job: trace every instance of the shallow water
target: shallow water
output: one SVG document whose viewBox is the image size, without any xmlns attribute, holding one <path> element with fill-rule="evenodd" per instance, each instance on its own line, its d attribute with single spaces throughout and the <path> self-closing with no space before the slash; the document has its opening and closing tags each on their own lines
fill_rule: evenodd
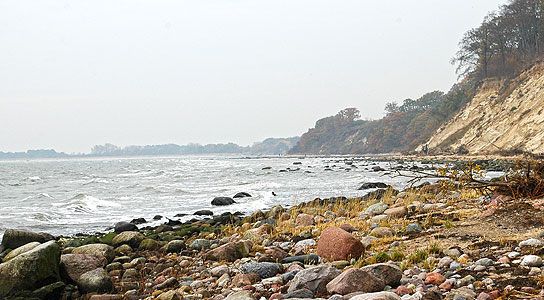
<svg viewBox="0 0 544 300">
<path fill-rule="evenodd" d="M 0 236 L 7 228 L 14 228 L 48 232 L 57 235 L 71 235 L 82 232 L 105 231 L 119 221 L 142 217 L 149 221 L 157 214 L 173 219 L 188 220 L 195 211 L 206 208 L 217 214 L 228 211 L 250 213 L 257 209 L 265 209 L 278 204 L 287 206 L 321 197 L 342 196 L 350 197 L 361 196 L 369 192 L 356 190 L 362 182 L 379 181 L 388 183 L 399 189 L 405 187 L 407 178 L 393 178 L 381 172 L 372 172 L 368 170 L 373 162 L 354 160 L 352 167 L 344 161 L 352 158 L 294 158 L 290 157 L 250 158 L 231 156 L 185 156 L 177 157 L 113 158 L 60 160 L 0 161 Z M 250 193 L 254 197 L 235 200 L 237 204 L 221 207 L 211 206 L 211 200 L 217 196 L 231 196 L 242 191 Z M 389 168 L 389 162 L 379 162 L 380 167 Z M 186 217 L 174 218 L 180 213 L 190 214 Z M 278 172 L 288 168 L 301 170 L 296 171 Z M 261 169 L 270 166 L 270 171 Z"/>
</svg>

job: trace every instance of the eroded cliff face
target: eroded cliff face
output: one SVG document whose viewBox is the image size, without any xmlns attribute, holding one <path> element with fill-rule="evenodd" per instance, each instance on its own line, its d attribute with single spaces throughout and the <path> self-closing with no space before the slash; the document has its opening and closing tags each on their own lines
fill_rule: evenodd
<svg viewBox="0 0 544 300">
<path fill-rule="evenodd" d="M 436 133 L 427 143 L 431 152 L 449 151 L 468 152 L 472 154 L 478 154 L 495 153 L 503 151 L 515 151 L 519 150 L 539 154 L 544 152 L 544 63 L 539 63 L 512 80 L 498 79 L 489 79 L 482 84 L 475 96 L 458 114 L 438 129 Z M 421 150 L 424 145 L 420 145 L 417 150 Z"/>
</svg>

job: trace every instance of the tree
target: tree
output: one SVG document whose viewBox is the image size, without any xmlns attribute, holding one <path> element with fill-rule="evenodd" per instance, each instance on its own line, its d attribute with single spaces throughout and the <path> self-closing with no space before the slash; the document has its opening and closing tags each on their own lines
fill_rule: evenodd
<svg viewBox="0 0 544 300">
<path fill-rule="evenodd" d="M 388 102 L 385 106 L 384 110 L 386 117 L 391 116 L 392 114 L 400 112 L 400 108 L 398 104 L 395 102 Z"/>
<path fill-rule="evenodd" d="M 356 120 L 360 119 L 360 111 L 356 108 L 348 108 L 341 110 L 337 115 L 338 118 L 343 121 L 352 122 Z"/>
</svg>

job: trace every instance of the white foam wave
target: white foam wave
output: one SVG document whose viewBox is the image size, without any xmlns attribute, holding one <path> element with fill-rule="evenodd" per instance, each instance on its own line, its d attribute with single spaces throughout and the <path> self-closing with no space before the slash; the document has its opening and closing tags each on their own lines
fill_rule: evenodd
<svg viewBox="0 0 544 300">
<path fill-rule="evenodd" d="M 114 207 L 120 207 L 121 204 L 110 201 L 104 200 L 91 196 L 84 194 L 79 194 L 74 197 L 67 203 L 54 203 L 51 205 L 55 206 L 67 208 L 72 209 L 77 212 L 92 212 L 97 211 L 101 208 Z"/>
</svg>

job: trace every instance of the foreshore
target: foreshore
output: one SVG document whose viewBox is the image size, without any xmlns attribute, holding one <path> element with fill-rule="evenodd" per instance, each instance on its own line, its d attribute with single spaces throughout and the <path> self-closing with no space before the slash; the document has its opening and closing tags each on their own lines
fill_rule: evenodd
<svg viewBox="0 0 544 300">
<path fill-rule="evenodd" d="M 45 234 L 7 230 L 2 241 L 2 256 L 4 263 L 0 264 L 0 298 L 13 299 L 289 299 L 419 300 L 423 299 L 492 300 L 500 297 L 526 298 L 541 297 L 542 255 L 544 251 L 541 228 L 544 224 L 544 212 L 539 200 L 526 201 L 514 200 L 502 195 L 483 196 L 472 190 L 448 190 L 438 184 L 429 184 L 418 188 L 402 191 L 379 189 L 362 198 L 348 199 L 343 197 L 314 200 L 288 209 L 278 206 L 243 217 L 228 213 L 182 224 L 171 223 L 155 227 L 137 228 L 134 224 L 123 222 L 116 224 L 115 233 L 99 234 L 82 238 L 58 238 Z"/>
</svg>

